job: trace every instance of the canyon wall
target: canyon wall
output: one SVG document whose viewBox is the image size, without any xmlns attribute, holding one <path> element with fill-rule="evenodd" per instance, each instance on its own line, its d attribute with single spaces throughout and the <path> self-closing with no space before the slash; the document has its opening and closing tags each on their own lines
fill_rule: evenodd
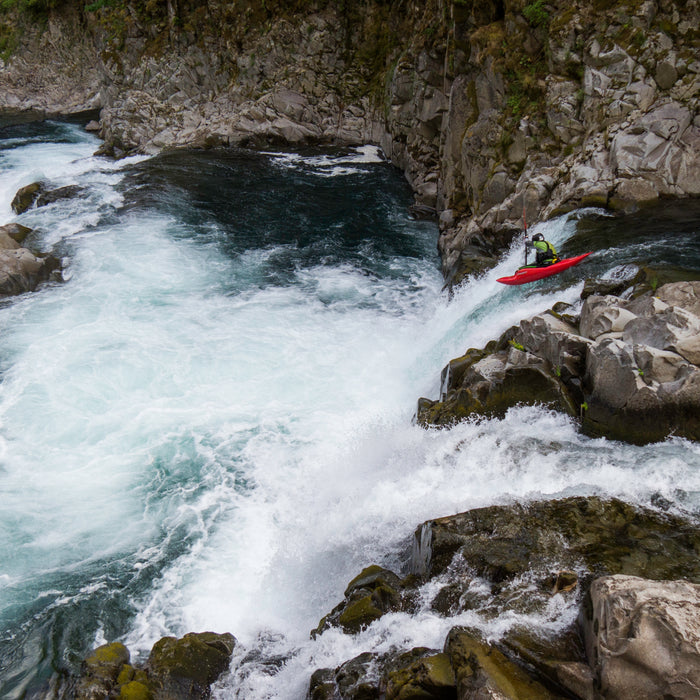
<svg viewBox="0 0 700 700">
<path fill-rule="evenodd" d="M 415 193 L 416 213 L 437 216 L 440 226 L 439 246 L 446 282 L 453 284 L 490 264 L 527 219 L 528 224 L 577 207 L 596 206 L 627 210 L 662 197 L 700 196 L 700 6 L 697 0 L 553 1 L 393 0 L 282 2 L 155 0 L 144 3 L 102 0 L 87 6 L 64 0 L 49 10 L 0 14 L 0 109 L 64 113 L 99 107 L 103 153 L 116 156 L 182 146 L 199 147 L 377 143 L 406 176 Z"/>
</svg>

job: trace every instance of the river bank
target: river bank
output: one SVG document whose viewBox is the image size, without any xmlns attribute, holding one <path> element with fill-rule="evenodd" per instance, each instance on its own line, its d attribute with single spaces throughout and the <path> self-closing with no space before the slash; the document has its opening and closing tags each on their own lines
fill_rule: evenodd
<svg viewBox="0 0 700 700">
<path fill-rule="evenodd" d="M 699 63 L 697 57 L 700 10 L 697 2 L 648 2 L 620 6 L 615 3 L 486 3 L 362 3 L 351 8 L 330 1 L 300 6 L 207 3 L 206 9 L 180 4 L 129 10 L 122 2 L 97 4 L 86 10 L 70 2 L 45 17 L 50 31 L 38 33 L 24 20 L 11 14 L 3 22 L 16 47 L 0 69 L 1 107 L 59 112 L 101 108 L 100 129 L 106 154 L 153 153 L 166 148 L 278 144 L 377 143 L 411 183 L 420 212 L 432 212 L 440 222 L 439 245 L 445 278 L 450 285 L 492 264 L 526 218 L 531 225 L 562 211 L 593 205 L 626 211 L 660 198 L 700 195 Z"/>
</svg>

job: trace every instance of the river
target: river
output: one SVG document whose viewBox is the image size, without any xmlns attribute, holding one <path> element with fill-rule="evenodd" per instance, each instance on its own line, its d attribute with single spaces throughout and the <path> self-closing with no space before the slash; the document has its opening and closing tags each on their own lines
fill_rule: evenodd
<svg viewBox="0 0 700 700">
<path fill-rule="evenodd" d="M 607 494 L 645 505 L 660 495 L 684 513 L 699 513 L 700 447 L 678 438 L 643 448 L 582 436 L 569 418 L 538 408 L 513 408 L 504 419 L 460 424 L 449 430 L 426 431 L 412 423 L 418 396 L 438 397 L 440 368 L 470 347 L 480 347 L 520 320 L 562 301 L 578 304 L 583 278 L 573 270 L 526 287 L 508 289 L 495 281 L 518 266 L 523 251 L 514 245 L 494 269 L 448 296 L 442 288 L 434 224 L 410 219 L 411 191 L 375 147 L 320 151 L 187 151 L 115 161 L 93 155 L 101 143 L 77 121 L 50 121 L 0 126 L 0 223 L 16 221 L 34 229 L 26 245 L 62 258 L 66 281 L 0 302 L 0 696 L 13 699 L 44 692 L 53 673 L 74 673 L 91 648 L 107 641 L 123 640 L 138 662 L 161 636 L 196 631 L 232 632 L 239 641 L 231 674 L 216 685 L 216 698 L 303 699 L 313 669 L 337 665 L 362 651 L 417 646 L 440 647 L 454 620 L 426 609 L 413 615 L 391 613 L 354 638 L 331 629 L 312 641 L 308 633 L 341 599 L 347 582 L 371 562 L 401 571 L 414 529 L 424 520 L 480 506 L 562 495 Z M 700 271 L 700 207 L 688 204 L 630 220 L 590 210 L 536 227 L 565 254 L 594 250 L 580 274 L 612 274 L 621 264 L 645 262 Z M 79 184 L 79 195 L 15 216 L 9 205 L 18 188 L 40 179 L 53 188 Z M 566 605 L 528 623 L 550 629 L 565 625 L 577 611 Z M 495 635 L 516 622 L 517 614 L 483 621 L 475 612 L 468 621 Z"/>
</svg>

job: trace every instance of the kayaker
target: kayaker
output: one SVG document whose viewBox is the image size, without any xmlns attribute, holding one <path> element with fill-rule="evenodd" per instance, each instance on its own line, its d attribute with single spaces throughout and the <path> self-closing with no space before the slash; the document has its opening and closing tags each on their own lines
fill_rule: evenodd
<svg viewBox="0 0 700 700">
<path fill-rule="evenodd" d="M 549 242 L 545 240 L 543 234 L 537 233 L 532 236 L 532 241 L 526 241 L 526 250 L 534 248 L 536 253 L 535 266 L 541 267 L 551 265 L 559 260 L 557 253 L 553 246 Z"/>
</svg>

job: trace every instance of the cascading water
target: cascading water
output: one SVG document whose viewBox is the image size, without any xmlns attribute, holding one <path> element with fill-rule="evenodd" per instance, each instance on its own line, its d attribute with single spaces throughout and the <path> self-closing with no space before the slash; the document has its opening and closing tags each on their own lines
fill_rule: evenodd
<svg viewBox="0 0 700 700">
<path fill-rule="evenodd" d="M 494 280 L 518 266 L 523 250 L 515 246 L 494 270 L 460 288 L 451 300 L 442 292 L 433 225 L 409 220 L 407 185 L 372 147 L 332 153 L 187 152 L 115 162 L 92 156 L 99 142 L 74 123 L 45 122 L 0 129 L 0 223 L 16 220 L 35 229 L 26 245 L 62 256 L 68 280 L 2 303 L 0 313 L 0 695 L 13 699 L 41 686 L 53 671 L 74 671 L 89 649 L 105 641 L 123 640 L 135 655 L 145 654 L 160 636 L 195 631 L 232 632 L 239 640 L 231 675 L 215 687 L 218 698 L 303 698 L 313 669 L 338 664 L 365 650 L 441 645 L 454 621 L 430 611 L 387 615 L 354 638 L 330 629 L 311 641 L 309 631 L 338 602 L 348 581 L 370 562 L 401 569 L 415 528 L 428 519 L 490 504 L 558 495 L 606 493 L 644 504 L 656 493 L 689 512 L 698 512 L 700 451 L 695 444 L 676 439 L 642 448 L 583 437 L 568 418 L 535 407 L 512 410 L 505 419 L 462 424 L 444 431 L 427 431 L 411 423 L 418 396 L 438 397 L 440 370 L 448 360 L 501 334 L 507 327 L 562 300 L 577 304 L 582 285 L 574 272 L 524 288 L 505 288 Z M 572 253 L 596 243 L 585 274 L 602 273 L 644 254 L 690 250 L 698 230 L 685 226 L 634 245 L 618 231 L 614 246 L 601 221 L 582 238 L 576 219 L 563 217 L 540 228 L 557 247 Z M 79 195 L 14 217 L 9 206 L 16 189 L 39 179 L 54 188 L 77 183 Z M 518 621 L 511 614 L 487 621 L 472 611 L 461 619 L 496 634 Z M 575 609 L 551 609 L 527 624 L 555 629 L 575 615 Z M 694 259 L 670 262 L 700 267 L 697 253 Z"/>
</svg>

